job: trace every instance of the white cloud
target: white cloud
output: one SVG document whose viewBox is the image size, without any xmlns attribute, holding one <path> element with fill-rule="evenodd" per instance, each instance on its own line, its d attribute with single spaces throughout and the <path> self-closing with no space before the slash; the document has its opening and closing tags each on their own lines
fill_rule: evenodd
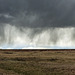
<svg viewBox="0 0 75 75">
<path fill-rule="evenodd" d="M 53 28 L 43 30 L 43 31 L 39 33 L 34 35 L 35 32 L 33 28 L 23 28 L 23 29 L 21 32 L 19 28 L 17 28 L 14 24 L 14 26 L 7 24 L 4 29 L 5 33 L 4 31 L 5 36 L 5 40 L 4 45 L 10 46 L 6 48 L 20 48 L 25 49 L 23 48 L 33 49 L 37 48 L 37 49 L 41 48 L 39 49 L 46 48 L 56 48 L 54 47 L 58 48 L 57 47 L 61 48 L 64 47 L 62 48 L 69 47 L 74 47 L 75 45 L 75 37 L 74 39 L 75 31 L 74 33 L 75 29 L 75 28 L 57 28 L 51 29 Z M 38 30 L 42 30 L 41 27 L 40 29 L 36 29 Z"/>
</svg>

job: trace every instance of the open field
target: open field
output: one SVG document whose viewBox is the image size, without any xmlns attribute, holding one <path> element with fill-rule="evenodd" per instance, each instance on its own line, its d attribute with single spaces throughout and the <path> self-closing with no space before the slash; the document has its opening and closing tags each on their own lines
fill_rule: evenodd
<svg viewBox="0 0 75 75">
<path fill-rule="evenodd" d="M 39 51 L 41 50 L 37 51 L 39 50 L 35 51 L 36 50 L 32 51 L 16 51 L 10 50 L 12 51 L 6 50 L 8 51 L 3 50 L 3 52 L 1 49 L 0 54 L 0 75 L 75 75 L 75 52 L 74 50 L 70 50 L 66 51 L 68 50 L 61 51 L 63 50 L 59 51 L 61 50 L 55 51 L 57 50 L 51 51 Z"/>
</svg>

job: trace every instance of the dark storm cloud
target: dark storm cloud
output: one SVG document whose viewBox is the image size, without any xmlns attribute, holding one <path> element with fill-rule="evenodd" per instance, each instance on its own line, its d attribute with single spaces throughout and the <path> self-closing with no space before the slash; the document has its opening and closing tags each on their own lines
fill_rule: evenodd
<svg viewBox="0 0 75 75">
<path fill-rule="evenodd" d="M 0 16 L 0 23 L 8 23 L 18 26 L 31 27 L 35 28 L 40 27 L 66 27 L 71 26 L 69 27 L 74 26 L 75 26 L 75 1 L 73 0 L 0 0 L 0 14 L 2 14 L 2 16 Z M 11 16 L 12 16 L 12 17 L 8 18 L 7 17 L 3 15 L 7 15 L 8 13 L 9 15 L 8 17 Z M 15 18 L 11 18 L 13 17 L 14 17 Z"/>
<path fill-rule="evenodd" d="M 74 28 L 75 24 L 75 0 L 0 0 L 0 46 L 3 45 L 3 46 L 6 45 L 11 45 L 20 47 L 17 45 L 39 46 L 70 46 L 75 45 L 75 26 Z"/>
</svg>

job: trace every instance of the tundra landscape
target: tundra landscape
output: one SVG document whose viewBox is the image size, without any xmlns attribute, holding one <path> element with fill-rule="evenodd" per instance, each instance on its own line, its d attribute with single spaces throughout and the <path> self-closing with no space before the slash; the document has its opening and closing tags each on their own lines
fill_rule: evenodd
<svg viewBox="0 0 75 75">
<path fill-rule="evenodd" d="M 64 49 L 66 50 L 27 50 L 29 51 L 25 50 L 0 50 L 0 75 L 75 75 L 75 51 L 73 50 L 68 50 Z"/>
<path fill-rule="evenodd" d="M 0 75 L 75 75 L 75 4 L 75 0 L 0 0 Z M 73 48 L 74 50 L 72 50 Z"/>
</svg>

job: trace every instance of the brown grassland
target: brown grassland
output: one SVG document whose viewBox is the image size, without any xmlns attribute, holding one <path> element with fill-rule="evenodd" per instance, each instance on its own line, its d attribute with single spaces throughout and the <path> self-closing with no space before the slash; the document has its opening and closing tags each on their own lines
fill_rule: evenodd
<svg viewBox="0 0 75 75">
<path fill-rule="evenodd" d="M 1 49 L 0 54 L 0 75 L 75 75 L 75 51 L 2 51 Z"/>
</svg>

